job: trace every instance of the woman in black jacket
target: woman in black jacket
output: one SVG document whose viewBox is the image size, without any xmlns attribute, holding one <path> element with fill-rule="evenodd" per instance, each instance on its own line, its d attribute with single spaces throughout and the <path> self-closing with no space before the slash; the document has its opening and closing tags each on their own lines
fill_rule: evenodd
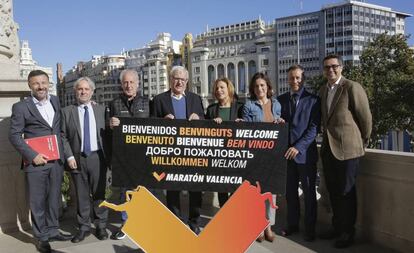
<svg viewBox="0 0 414 253">
<path fill-rule="evenodd" d="M 224 121 L 241 121 L 242 115 L 243 103 L 237 102 L 234 86 L 231 81 L 227 78 L 220 78 L 215 81 L 213 88 L 213 93 L 217 101 L 217 102 L 208 106 L 206 114 L 204 119 L 212 119 L 218 124 Z M 219 204 L 221 208 L 229 198 L 229 193 L 218 193 Z"/>
</svg>

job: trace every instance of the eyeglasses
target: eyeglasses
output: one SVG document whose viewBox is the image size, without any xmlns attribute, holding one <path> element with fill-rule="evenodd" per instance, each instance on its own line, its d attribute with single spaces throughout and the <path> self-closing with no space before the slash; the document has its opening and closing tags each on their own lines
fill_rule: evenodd
<svg viewBox="0 0 414 253">
<path fill-rule="evenodd" d="M 323 69 L 327 71 L 331 69 L 332 67 L 333 70 L 337 70 L 341 65 L 335 64 L 333 65 L 326 65 L 322 68 L 325 68 Z"/>
</svg>

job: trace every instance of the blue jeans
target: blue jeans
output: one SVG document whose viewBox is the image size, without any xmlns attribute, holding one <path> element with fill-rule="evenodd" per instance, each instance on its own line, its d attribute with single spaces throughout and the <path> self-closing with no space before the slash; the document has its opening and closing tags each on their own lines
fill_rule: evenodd
<svg viewBox="0 0 414 253">
<path fill-rule="evenodd" d="M 130 190 L 131 189 L 121 187 L 120 190 L 120 200 L 122 203 L 126 201 L 126 191 Z M 127 220 L 128 216 L 126 211 L 121 211 L 121 219 L 122 225 L 125 224 L 126 220 Z"/>
</svg>

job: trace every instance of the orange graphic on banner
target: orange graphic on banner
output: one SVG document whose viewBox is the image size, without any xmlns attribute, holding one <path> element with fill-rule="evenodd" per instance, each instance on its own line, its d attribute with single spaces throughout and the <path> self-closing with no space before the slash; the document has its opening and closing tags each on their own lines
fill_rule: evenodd
<svg viewBox="0 0 414 253">
<path fill-rule="evenodd" d="M 122 229 L 135 243 L 145 251 L 151 253 L 177 252 L 186 253 L 208 253 L 212 252 L 239 253 L 245 252 L 265 228 L 269 225 L 269 221 L 265 218 L 265 201 L 268 200 L 273 208 L 277 208 L 273 203 L 271 193 L 260 194 L 260 186 L 252 186 L 248 181 L 244 181 L 243 183 L 207 225 L 198 237 L 179 219 L 154 196 L 144 187 L 139 186 L 135 191 L 127 191 L 127 202 L 117 205 L 104 201 L 101 205 L 117 211 L 126 211 L 128 215 L 128 219 Z"/>
<path fill-rule="evenodd" d="M 153 172 L 153 176 L 155 177 L 157 181 L 161 181 L 166 175 L 165 172 L 163 172 L 160 174 L 156 173 L 158 172 Z"/>
</svg>

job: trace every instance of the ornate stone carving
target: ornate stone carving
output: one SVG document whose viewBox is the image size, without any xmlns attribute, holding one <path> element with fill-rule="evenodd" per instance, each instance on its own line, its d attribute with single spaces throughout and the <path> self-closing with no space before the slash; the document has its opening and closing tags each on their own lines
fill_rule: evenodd
<svg viewBox="0 0 414 253">
<path fill-rule="evenodd" d="M 13 0 L 0 0 L 0 64 L 2 67 L 2 73 L 0 74 L 0 78 L 10 79 L 14 79 L 19 77 L 20 48 L 18 36 L 17 32 L 19 28 L 18 24 L 14 22 L 13 15 Z"/>
</svg>

